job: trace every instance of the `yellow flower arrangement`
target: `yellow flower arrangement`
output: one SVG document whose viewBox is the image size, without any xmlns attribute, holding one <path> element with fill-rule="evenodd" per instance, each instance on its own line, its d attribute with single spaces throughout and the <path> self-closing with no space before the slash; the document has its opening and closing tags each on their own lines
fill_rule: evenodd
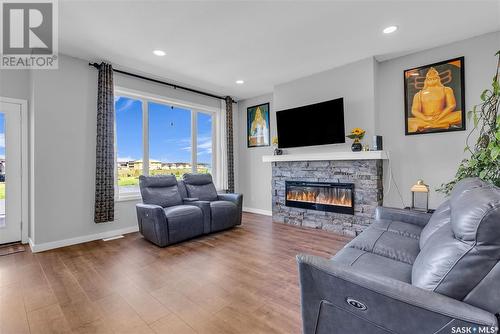
<svg viewBox="0 0 500 334">
<path fill-rule="evenodd" d="M 276 136 L 275 135 L 272 139 L 272 144 L 274 145 L 278 145 L 278 137 Z"/>
<path fill-rule="evenodd" d="M 350 135 L 346 136 L 347 137 L 351 139 L 360 140 L 364 137 L 366 131 L 360 128 L 353 128 Z"/>
</svg>

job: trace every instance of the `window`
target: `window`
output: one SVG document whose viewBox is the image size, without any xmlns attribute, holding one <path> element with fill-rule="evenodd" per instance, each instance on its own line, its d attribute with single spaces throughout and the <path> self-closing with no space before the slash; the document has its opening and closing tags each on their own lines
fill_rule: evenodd
<svg viewBox="0 0 500 334">
<path fill-rule="evenodd" d="M 205 173 L 213 173 L 215 133 L 214 128 L 215 110 L 205 109 L 184 104 L 171 103 L 171 101 L 143 96 L 116 89 L 115 107 L 116 117 L 116 139 L 117 193 L 119 198 L 135 197 L 139 196 L 139 184 L 138 179 L 140 175 L 157 175 L 161 174 L 174 175 L 179 179 L 186 173 L 192 172 Z"/>
<path fill-rule="evenodd" d="M 142 101 L 121 96 L 115 98 L 116 144 L 116 155 L 118 190 L 119 194 L 124 196 L 139 193 L 139 175 L 141 175 L 143 166 L 142 160 L 143 152 L 142 129 Z"/>
<path fill-rule="evenodd" d="M 197 173 L 212 173 L 212 158 L 213 142 L 212 138 L 213 136 L 212 126 L 213 122 L 212 121 L 213 117 L 211 114 L 203 113 L 198 113 L 197 116 Z"/>
<path fill-rule="evenodd" d="M 192 171 L 192 153 L 191 136 L 192 132 L 191 120 L 192 114 L 191 110 L 152 102 L 148 102 L 149 118 L 149 146 L 150 168 L 150 175 L 165 174 L 172 174 L 179 178 L 184 174 Z"/>
</svg>

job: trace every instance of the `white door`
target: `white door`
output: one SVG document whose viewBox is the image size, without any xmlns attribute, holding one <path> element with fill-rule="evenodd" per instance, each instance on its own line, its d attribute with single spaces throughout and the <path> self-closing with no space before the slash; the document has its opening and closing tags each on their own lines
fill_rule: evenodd
<svg viewBox="0 0 500 334">
<path fill-rule="evenodd" d="M 21 105 L 12 103 L 0 102 L 0 244 L 21 241 L 22 200 L 21 166 Z"/>
</svg>

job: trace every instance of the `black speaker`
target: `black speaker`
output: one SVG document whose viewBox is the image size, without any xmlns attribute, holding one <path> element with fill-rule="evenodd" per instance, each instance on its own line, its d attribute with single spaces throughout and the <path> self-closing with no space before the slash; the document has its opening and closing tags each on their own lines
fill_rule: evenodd
<svg viewBox="0 0 500 334">
<path fill-rule="evenodd" d="M 382 136 L 375 135 L 374 137 L 373 135 L 373 150 L 383 150 L 382 137 Z"/>
</svg>

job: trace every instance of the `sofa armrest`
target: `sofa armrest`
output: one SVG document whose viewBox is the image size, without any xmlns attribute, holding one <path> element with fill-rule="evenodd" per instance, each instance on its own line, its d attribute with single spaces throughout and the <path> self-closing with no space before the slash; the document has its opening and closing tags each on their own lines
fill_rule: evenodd
<svg viewBox="0 0 500 334">
<path fill-rule="evenodd" d="M 163 247 L 169 244 L 168 235 L 168 226 L 166 216 L 164 210 L 161 206 L 141 203 L 136 204 L 136 209 L 138 221 L 139 229 L 140 233 L 147 239 L 159 246 Z"/>
<path fill-rule="evenodd" d="M 380 333 L 384 332 L 399 333 L 451 333 L 451 327 L 475 327 L 479 326 L 490 329 L 498 326 L 496 317 L 490 313 L 462 302 L 431 291 L 424 290 L 394 279 L 368 274 L 320 257 L 304 255 L 298 255 L 297 260 L 299 269 L 303 326 L 303 334 L 336 332 L 344 330 L 353 333 Z"/>
<path fill-rule="evenodd" d="M 203 218 L 204 234 L 207 234 L 211 232 L 211 211 L 210 202 L 208 201 L 204 201 L 196 200 L 194 201 L 185 201 L 184 204 L 187 205 L 196 206 L 200 208 L 202 210 Z"/>
<path fill-rule="evenodd" d="M 221 194 L 218 194 L 219 201 L 220 200 L 225 201 L 229 201 L 235 203 L 238 209 L 238 220 L 237 225 L 241 225 L 242 217 L 242 212 L 243 196 L 242 194 L 232 193 L 225 193 Z"/>
<path fill-rule="evenodd" d="M 414 224 L 422 227 L 426 225 L 432 215 L 431 213 L 414 211 L 412 210 L 396 208 L 384 207 L 380 206 L 376 208 L 375 215 L 375 219 L 383 219 L 399 221 Z"/>
</svg>

